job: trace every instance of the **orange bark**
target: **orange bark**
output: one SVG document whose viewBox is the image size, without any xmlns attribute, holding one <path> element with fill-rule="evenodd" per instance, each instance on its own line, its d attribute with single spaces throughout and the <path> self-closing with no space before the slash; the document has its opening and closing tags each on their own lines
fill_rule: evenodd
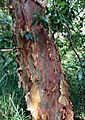
<svg viewBox="0 0 85 120">
<path fill-rule="evenodd" d="M 28 31 L 34 36 L 38 36 L 38 41 L 36 37 L 34 37 L 34 41 L 23 39 L 25 38 L 20 37 L 19 36 L 17 40 L 18 42 L 18 48 L 20 48 L 21 49 L 17 49 L 17 57 L 16 55 L 18 66 L 19 66 L 18 70 L 19 80 L 19 86 L 22 86 L 24 89 L 26 96 L 25 96 L 27 104 L 27 109 L 32 112 L 31 113 L 34 120 L 73 120 L 72 104 L 69 98 L 68 91 L 68 85 L 66 81 L 65 80 L 61 66 L 60 55 L 59 57 L 58 49 L 54 44 L 53 40 L 49 39 L 47 32 L 40 23 L 40 25 L 38 25 L 32 26 L 33 18 L 33 14 L 35 13 L 44 12 L 43 7 L 32 0 L 27 0 L 24 4 L 24 0 L 20 0 L 22 1 L 18 3 L 16 3 L 14 10 L 15 8 L 15 24 L 14 29 L 15 29 L 14 33 L 18 35 Z"/>
</svg>

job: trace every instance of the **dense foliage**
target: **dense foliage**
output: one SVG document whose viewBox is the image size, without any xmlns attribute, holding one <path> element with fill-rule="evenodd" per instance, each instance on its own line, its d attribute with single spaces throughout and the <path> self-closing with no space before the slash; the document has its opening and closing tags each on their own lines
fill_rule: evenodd
<svg viewBox="0 0 85 120">
<path fill-rule="evenodd" d="M 25 117 L 26 112 L 23 111 L 25 110 L 23 110 L 26 105 L 25 104 L 24 98 L 24 94 L 23 90 L 18 88 L 18 82 L 16 61 L 15 54 L 14 44 L 11 38 L 12 38 L 12 34 L 13 34 L 11 29 L 12 25 L 12 18 L 8 15 L 8 11 L 7 10 L 5 11 L 0 10 L 0 119 L 3 120 L 9 120 L 7 119 L 14 120 L 24 120 L 28 117 L 29 119 L 29 116 Z"/>
<path fill-rule="evenodd" d="M 48 8 L 46 10 L 46 15 L 42 15 L 42 19 L 41 19 L 41 15 L 35 15 L 39 17 L 36 17 L 37 21 L 41 20 L 40 23 L 43 19 L 42 25 L 48 30 L 48 35 L 54 37 L 55 41 L 55 44 L 58 46 L 61 58 L 62 66 L 63 64 L 63 69 L 65 72 L 67 76 L 67 80 L 69 84 L 69 91 L 71 99 L 73 103 L 73 107 L 75 115 L 76 116 L 84 116 L 85 114 L 85 53 L 84 55 L 85 49 L 85 39 L 84 23 L 85 19 L 84 18 L 84 7 L 85 5 L 84 0 L 49 0 Z M 26 111 L 24 111 L 25 103 L 23 90 L 18 88 L 18 81 L 17 72 L 16 67 L 17 69 L 16 63 L 15 52 L 15 46 L 12 39 L 13 34 L 12 29 L 12 19 L 9 14 L 6 4 L 6 2 L 8 6 L 8 2 L 4 0 L 1 0 L 0 3 L 0 54 L 0 119 L 3 120 L 25 120 L 27 116 L 26 115 Z"/>
<path fill-rule="evenodd" d="M 63 68 L 67 76 L 67 78 L 69 85 L 69 90 L 72 102 L 73 102 L 73 105 L 74 111 L 76 115 L 85 114 L 85 97 L 84 93 L 85 89 L 85 35 L 84 20 L 85 22 L 84 15 L 84 6 L 85 4 L 83 0 L 82 1 L 78 0 L 77 1 L 73 0 L 72 1 L 68 0 L 68 1 L 55 0 L 51 2 L 48 8 L 48 12 L 50 25 L 52 33 L 56 37 L 55 42 L 57 45 L 59 49 L 61 57 L 61 61 L 62 61 Z"/>
</svg>

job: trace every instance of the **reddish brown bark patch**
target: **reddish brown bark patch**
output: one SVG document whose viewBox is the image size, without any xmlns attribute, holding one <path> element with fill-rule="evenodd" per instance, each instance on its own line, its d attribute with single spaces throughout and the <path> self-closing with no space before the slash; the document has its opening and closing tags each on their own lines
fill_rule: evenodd
<svg viewBox="0 0 85 120">
<path fill-rule="evenodd" d="M 25 32 L 30 32 L 34 37 L 34 41 L 28 40 L 27 40 L 19 36 L 18 37 L 17 42 L 18 40 L 18 47 L 21 49 L 17 50 L 17 62 L 19 67 L 18 69 L 19 81 L 19 85 L 23 87 L 25 92 L 26 96 L 25 96 L 27 104 L 27 109 L 32 112 L 31 113 L 33 117 L 34 120 L 73 120 L 72 104 L 71 103 L 68 94 L 68 86 L 64 79 L 63 70 L 62 72 L 61 65 L 60 57 L 58 51 L 58 50 L 54 44 L 53 40 L 49 39 L 46 31 L 40 23 L 39 27 L 36 23 L 35 27 L 30 24 L 33 22 L 33 14 L 42 12 L 42 7 L 32 0 L 27 0 L 27 2 L 25 4 L 23 0 L 22 1 L 18 3 L 16 8 L 15 9 L 16 13 L 15 26 L 15 34 L 19 35 Z"/>
</svg>

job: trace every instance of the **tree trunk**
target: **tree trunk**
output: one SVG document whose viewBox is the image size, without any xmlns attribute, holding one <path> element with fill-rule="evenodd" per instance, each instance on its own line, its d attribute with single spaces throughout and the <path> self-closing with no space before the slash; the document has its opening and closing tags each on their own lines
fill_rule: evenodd
<svg viewBox="0 0 85 120">
<path fill-rule="evenodd" d="M 54 41 L 48 37 L 47 31 L 44 29 L 42 24 L 38 24 L 38 20 L 37 20 L 35 25 L 31 26 L 34 21 L 34 17 L 33 19 L 34 14 L 44 13 L 44 7 L 35 0 L 22 0 L 19 2 L 16 0 L 12 3 L 12 11 L 14 19 L 14 33 L 16 36 L 17 41 L 16 54 L 16 59 L 18 66 L 19 86 L 19 87 L 23 86 L 26 95 L 25 96 L 27 104 L 27 109 L 32 112 L 31 113 L 33 118 L 33 120 L 73 120 L 72 104 L 69 98 L 68 91 L 68 85 L 65 79 L 61 66 L 60 57 L 58 52 L 58 48 L 54 45 Z"/>
</svg>

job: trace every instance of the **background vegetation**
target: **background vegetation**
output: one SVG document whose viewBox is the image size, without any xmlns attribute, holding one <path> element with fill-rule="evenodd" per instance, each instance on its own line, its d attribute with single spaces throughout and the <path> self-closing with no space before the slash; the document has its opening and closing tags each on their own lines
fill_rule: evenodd
<svg viewBox="0 0 85 120">
<path fill-rule="evenodd" d="M 73 103 L 73 108 L 75 115 L 76 119 L 78 118 L 76 117 L 81 117 L 85 116 L 85 29 L 84 27 L 85 23 L 84 14 L 85 10 L 84 7 L 85 5 L 84 0 L 49 0 L 48 8 L 46 9 L 46 13 L 43 17 L 42 15 L 43 22 L 41 21 L 43 25 L 48 31 L 48 35 L 54 37 L 55 39 L 54 43 L 58 46 L 61 59 L 62 65 L 67 77 L 67 80 L 69 84 L 69 89 L 70 97 Z M 13 40 L 12 23 L 12 19 L 10 16 L 8 9 L 8 1 L 6 0 L 0 0 L 0 119 L 3 120 L 22 120 L 31 119 L 26 110 L 26 106 L 24 98 L 24 94 L 23 90 L 18 88 L 18 83 L 17 70 L 15 54 L 15 45 Z M 41 20 L 40 14 L 36 19 Z"/>
</svg>

